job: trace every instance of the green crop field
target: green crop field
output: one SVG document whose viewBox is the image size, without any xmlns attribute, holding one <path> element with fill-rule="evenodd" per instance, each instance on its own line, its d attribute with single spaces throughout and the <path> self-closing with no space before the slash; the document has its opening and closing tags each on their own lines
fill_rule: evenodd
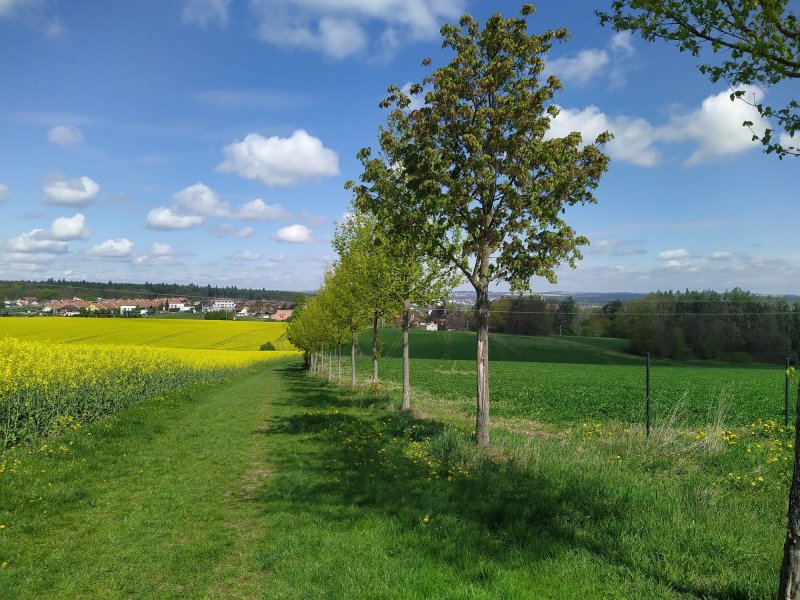
<svg viewBox="0 0 800 600">
<path fill-rule="evenodd" d="M 72 318 L 68 317 L 38 317 L 34 318 L 10 318 L 0 319 L 0 338 L 7 336 L 26 341 L 46 341 L 62 343 L 103 344 L 125 344 L 174 348 L 179 348 L 256 351 L 266 342 L 272 342 L 277 350 L 294 350 L 291 344 L 285 340 L 285 324 L 272 322 L 208 321 L 197 320 L 133 319 L 116 318 L 110 319 Z"/>
<path fill-rule="evenodd" d="M 572 337 L 531 337 L 494 334 L 490 338 L 490 387 L 492 415 L 497 417 L 528 418 L 546 422 L 564 423 L 592 420 L 644 423 L 646 367 L 642 358 L 623 353 L 622 340 Z M 651 368 L 651 399 L 653 423 L 698 426 L 713 422 L 744 424 L 759 420 L 783 419 L 785 375 L 782 366 L 749 365 L 745 367 L 658 362 Z M 460 332 L 428 332 L 416 330 L 411 332 L 411 384 L 415 390 L 438 399 L 465 414 L 474 411 L 475 379 L 475 334 Z M 381 330 L 384 350 L 380 363 L 381 377 L 398 384 L 401 377 L 399 330 Z M 362 336 L 360 368 L 365 379 L 369 371 L 368 339 Z"/>
</svg>

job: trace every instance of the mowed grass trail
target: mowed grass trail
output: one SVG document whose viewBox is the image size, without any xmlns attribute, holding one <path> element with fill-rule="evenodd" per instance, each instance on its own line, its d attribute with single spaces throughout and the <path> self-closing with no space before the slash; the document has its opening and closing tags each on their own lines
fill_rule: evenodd
<svg viewBox="0 0 800 600">
<path fill-rule="evenodd" d="M 23 446 L 6 454 L 0 478 L 0 578 L 0 598 L 163 598 L 252 597 L 253 589 L 264 589 L 256 558 L 260 541 L 266 536 L 252 492 L 267 479 L 270 467 L 266 454 L 266 437 L 261 433 L 270 404 L 285 393 L 283 381 L 274 374 L 281 366 L 271 365 L 205 388 L 194 387 L 159 400 L 148 400 L 109 419 L 27 448 Z"/>
<path fill-rule="evenodd" d="M 641 454 L 633 446 L 622 461 L 614 460 L 615 442 L 557 435 L 526 437 L 495 430 L 495 447 L 485 454 L 474 449 L 462 428 L 433 420 L 417 420 L 396 412 L 393 399 L 334 387 L 305 374 L 297 360 L 271 363 L 227 382 L 140 404 L 110 419 L 47 441 L 47 446 L 12 451 L 0 481 L 0 598 L 350 598 L 369 599 L 486 598 L 613 599 L 768 598 L 777 580 L 786 496 L 774 483 L 759 490 L 721 487 L 666 443 Z"/>
</svg>

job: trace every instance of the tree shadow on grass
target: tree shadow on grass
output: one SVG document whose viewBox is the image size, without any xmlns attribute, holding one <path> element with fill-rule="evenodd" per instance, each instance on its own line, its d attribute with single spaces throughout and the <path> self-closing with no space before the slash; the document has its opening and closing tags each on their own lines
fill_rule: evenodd
<svg viewBox="0 0 800 600">
<path fill-rule="evenodd" d="M 611 522 L 624 522 L 634 506 L 617 495 L 612 497 L 593 481 L 578 478 L 555 482 L 531 464 L 488 452 L 475 454 L 462 433 L 449 431 L 441 421 L 418 420 L 396 411 L 369 410 L 370 406 L 385 407 L 386 398 L 336 388 L 307 376 L 303 370 L 288 366 L 278 371 L 290 390 L 276 405 L 276 415 L 260 433 L 283 438 L 287 443 L 275 443 L 270 458 L 279 475 L 254 499 L 267 511 L 291 501 L 293 511 L 305 511 L 338 526 L 354 524 L 368 512 L 393 521 L 407 551 L 429 554 L 438 564 L 447 565 L 465 581 L 486 586 L 502 568 L 536 568 L 536 564 L 580 549 L 601 561 L 678 592 L 704 598 L 743 600 L 752 596 L 746 590 L 719 585 L 712 589 L 689 583 L 645 565 L 607 537 L 580 534 Z M 293 477 L 301 460 L 303 476 Z"/>
</svg>

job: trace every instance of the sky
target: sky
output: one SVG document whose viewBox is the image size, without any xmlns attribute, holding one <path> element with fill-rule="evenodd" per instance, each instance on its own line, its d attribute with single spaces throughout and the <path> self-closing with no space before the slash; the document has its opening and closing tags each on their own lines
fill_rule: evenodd
<svg viewBox="0 0 800 600">
<path fill-rule="evenodd" d="M 360 176 L 359 148 L 375 145 L 386 112 L 378 106 L 388 86 L 419 82 L 428 72 L 421 60 L 431 56 L 433 67 L 445 65 L 451 54 L 441 48 L 440 26 L 467 12 L 483 21 L 493 12 L 517 16 L 522 3 L 457 0 L 85 0 L 0 0 L 0 279 L 60 279 L 133 282 L 170 282 L 314 291 L 335 255 L 330 244 L 336 222 L 346 217 L 352 196 L 343 184 Z M 554 99 L 562 110 L 550 129 L 555 136 L 579 130 L 588 142 L 605 129 L 616 136 L 605 148 L 613 159 L 596 192 L 597 203 L 569 208 L 566 221 L 591 241 L 576 269 L 559 268 L 557 284 L 534 278 L 532 291 L 602 292 L 740 288 L 767 294 L 800 293 L 800 233 L 796 224 L 800 159 L 765 155 L 741 122 L 752 119 L 757 129 L 768 126 L 746 103 L 729 101 L 730 90 L 697 72 L 698 60 L 664 43 L 652 43 L 599 26 L 594 10 L 609 8 L 610 0 L 561 2 L 541 0 L 528 22 L 531 33 L 564 26 L 570 31 L 570 41 L 552 48 L 546 68 L 561 78 L 564 90 Z M 778 105 L 797 94 L 797 82 L 769 88 L 748 88 L 748 98 Z"/>
</svg>

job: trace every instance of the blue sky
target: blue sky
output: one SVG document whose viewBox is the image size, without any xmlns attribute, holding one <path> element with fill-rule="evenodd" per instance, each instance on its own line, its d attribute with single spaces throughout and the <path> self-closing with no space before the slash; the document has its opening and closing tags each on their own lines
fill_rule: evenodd
<svg viewBox="0 0 800 600">
<path fill-rule="evenodd" d="M 335 222 L 347 212 L 351 196 L 342 185 L 359 174 L 358 149 L 374 144 L 385 114 L 378 106 L 388 85 L 420 81 L 426 72 L 419 62 L 429 55 L 436 67 L 448 60 L 437 29 L 466 11 L 484 20 L 491 11 L 516 14 L 521 3 L 454 0 L 141 0 L 126 3 L 101 0 L 0 0 L 0 278 L 179 282 L 289 289 L 316 289 L 326 266 L 335 258 L 329 245 Z M 613 161 L 597 192 L 598 204 L 571 208 L 567 220 L 592 242 L 577 269 L 561 269 L 556 286 L 534 279 L 533 291 L 632 291 L 743 288 L 762 293 L 799 293 L 800 249 L 795 222 L 800 161 L 763 155 L 740 122 L 748 118 L 763 126 L 744 103 L 728 101 L 728 90 L 696 72 L 697 60 L 663 44 L 652 44 L 599 27 L 593 10 L 609 8 L 610 0 L 563 2 L 539 2 L 529 30 L 566 26 L 572 39 L 551 52 L 548 68 L 561 77 L 565 90 L 555 99 L 563 111 L 552 127 L 556 134 L 577 130 L 592 138 L 606 128 L 617 137 L 607 148 Z M 797 95 L 796 84 L 748 90 L 750 97 L 777 104 Z"/>
</svg>

